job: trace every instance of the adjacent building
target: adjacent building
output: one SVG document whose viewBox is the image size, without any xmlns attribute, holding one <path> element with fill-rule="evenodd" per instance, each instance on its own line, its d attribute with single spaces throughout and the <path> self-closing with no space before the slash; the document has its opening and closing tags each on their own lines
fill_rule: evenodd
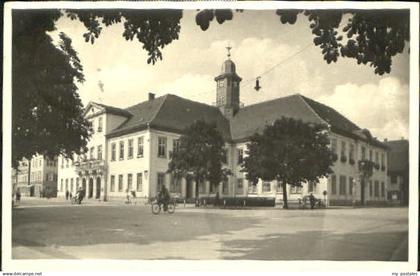
<svg viewBox="0 0 420 276">
<path fill-rule="evenodd" d="M 39 197 L 47 196 L 52 197 L 56 197 L 57 179 L 57 158 L 53 159 L 48 158 L 42 155 L 35 155 L 30 160 L 24 159 L 19 162 L 17 169 L 12 169 L 12 182 L 14 186 L 14 191 L 19 190 L 22 196 Z"/>
<path fill-rule="evenodd" d="M 302 187 L 288 187 L 290 200 L 296 200 L 309 193 L 313 193 L 320 198 L 325 198 L 330 205 L 374 204 L 386 201 L 387 189 L 388 149 L 386 145 L 374 138 L 368 130 L 359 127 L 332 108 L 299 94 L 292 95 L 244 107 L 240 100 L 240 85 L 241 79 L 237 73 L 235 63 L 229 58 L 223 63 L 221 72 L 215 79 L 217 88 L 215 106 L 200 103 L 170 94 L 155 98 L 150 92 L 148 101 L 123 109 L 92 102 L 88 104 L 84 115 L 93 124 L 94 133 L 88 145 L 88 151 L 80 156 L 74 156 L 73 161 L 59 157 L 58 180 L 58 193 L 63 196 L 67 190 L 73 194 L 81 184 L 86 190 L 88 198 L 94 198 L 102 200 L 123 200 L 128 191 L 135 191 L 138 197 L 147 198 L 155 196 L 161 185 L 166 185 L 174 197 L 193 198 L 195 194 L 195 186 L 193 182 L 185 179 L 177 180 L 167 173 L 168 164 L 174 149 L 183 130 L 197 120 L 203 120 L 215 124 L 225 140 L 228 157 L 225 164 L 233 173 L 228 180 L 215 187 L 206 182 L 199 185 L 199 193 L 203 196 L 215 196 L 217 192 L 223 197 L 275 197 L 277 201 L 282 202 L 281 183 L 260 181 L 256 186 L 250 184 L 241 170 L 240 163 L 246 155 L 246 146 L 252 134 L 262 132 L 265 126 L 282 117 L 291 117 L 308 122 L 326 124 L 329 129 L 331 148 L 335 153 L 336 159 L 333 169 L 333 174 L 317 183 L 303 183 Z M 361 160 L 370 160 L 375 162 L 375 168 L 371 177 L 362 191 L 357 162 Z"/>
<path fill-rule="evenodd" d="M 409 141 L 404 139 L 399 140 L 389 141 L 384 142 L 390 149 L 389 153 L 388 168 L 388 192 L 387 196 L 389 201 L 398 203 L 402 205 L 407 206 L 409 197 Z"/>
</svg>

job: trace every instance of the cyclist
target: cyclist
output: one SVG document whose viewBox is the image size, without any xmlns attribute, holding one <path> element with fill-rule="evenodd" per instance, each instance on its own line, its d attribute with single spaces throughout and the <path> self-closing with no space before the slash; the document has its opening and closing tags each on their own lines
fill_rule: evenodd
<svg viewBox="0 0 420 276">
<path fill-rule="evenodd" d="M 162 185 L 157 197 L 158 203 L 160 205 L 162 204 L 163 206 L 163 210 L 166 211 L 167 211 L 168 204 L 170 200 L 170 195 L 165 185 Z"/>
</svg>

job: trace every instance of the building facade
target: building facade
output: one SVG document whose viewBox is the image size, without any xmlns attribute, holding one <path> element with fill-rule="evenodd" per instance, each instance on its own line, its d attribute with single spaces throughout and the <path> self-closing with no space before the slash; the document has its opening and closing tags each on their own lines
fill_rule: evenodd
<svg viewBox="0 0 420 276">
<path fill-rule="evenodd" d="M 194 197 L 196 186 L 192 181 L 184 179 L 174 179 L 167 171 L 171 155 L 184 129 L 198 119 L 215 124 L 226 142 L 227 158 L 225 166 L 234 173 L 227 180 L 214 188 L 208 183 L 200 183 L 199 194 L 203 196 L 215 196 L 217 192 L 223 197 L 273 197 L 282 202 L 282 191 L 280 183 L 260 181 L 256 186 L 247 182 L 245 173 L 241 171 L 241 163 L 246 154 L 246 145 L 252 135 L 257 132 L 261 133 L 265 126 L 282 117 L 291 117 L 308 122 L 326 124 L 330 131 L 331 149 L 335 152 L 337 158 L 333 167 L 333 174 L 317 183 L 303 183 L 302 187 L 288 187 L 289 200 L 296 200 L 311 193 L 333 205 L 370 204 L 386 201 L 387 164 L 387 146 L 373 138 L 368 130 L 360 128 L 333 109 L 299 94 L 289 96 L 244 107 L 240 102 L 240 84 L 241 80 L 236 71 L 236 65 L 229 59 L 223 63 L 221 72 L 216 78 L 216 106 L 207 105 L 169 94 L 156 98 L 150 93 L 148 101 L 123 109 L 90 102 L 86 109 L 85 116 L 92 122 L 95 131 L 88 145 L 88 151 L 81 156 L 74 156 L 75 163 L 59 157 L 58 192 L 62 197 L 66 191 L 74 193 L 79 185 L 83 185 L 87 192 L 87 197 L 105 200 L 123 200 L 129 191 L 135 191 L 137 196 L 145 199 L 155 196 L 161 185 L 166 185 L 174 197 L 190 199 Z M 361 160 L 370 160 L 376 163 L 373 174 L 363 190 L 357 163 Z"/>
<path fill-rule="evenodd" d="M 388 145 L 390 151 L 389 153 L 390 157 L 388 163 L 389 168 L 388 173 L 388 192 L 387 196 L 389 201 L 397 203 L 404 206 L 408 206 L 409 192 L 409 141 L 404 139 L 399 140 L 389 141 L 384 142 Z"/>
<path fill-rule="evenodd" d="M 30 160 L 26 159 L 20 161 L 17 169 L 13 169 L 12 174 L 12 181 L 14 184 L 14 191 L 19 190 L 22 196 L 39 197 L 45 197 L 43 196 L 54 197 L 57 195 L 57 180 L 58 176 L 57 163 L 57 158 L 51 159 L 41 155 L 35 155 Z"/>
</svg>

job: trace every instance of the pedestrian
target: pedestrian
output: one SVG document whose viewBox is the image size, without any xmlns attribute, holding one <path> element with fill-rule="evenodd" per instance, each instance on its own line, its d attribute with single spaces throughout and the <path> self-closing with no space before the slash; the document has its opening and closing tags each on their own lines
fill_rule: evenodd
<svg viewBox="0 0 420 276">
<path fill-rule="evenodd" d="M 21 196 L 20 190 L 18 188 L 15 195 L 16 197 L 16 204 L 17 206 L 20 202 Z"/>
<path fill-rule="evenodd" d="M 311 209 L 314 209 L 315 203 L 315 198 L 313 194 L 311 193 L 309 197 L 310 201 Z"/>
<path fill-rule="evenodd" d="M 68 200 L 69 196 L 69 192 L 67 189 L 65 193 L 66 200 Z"/>
</svg>

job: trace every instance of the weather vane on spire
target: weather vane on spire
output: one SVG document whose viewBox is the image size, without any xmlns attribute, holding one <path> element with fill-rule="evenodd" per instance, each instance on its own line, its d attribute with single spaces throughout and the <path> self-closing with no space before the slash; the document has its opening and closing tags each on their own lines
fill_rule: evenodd
<svg viewBox="0 0 420 276">
<path fill-rule="evenodd" d="M 231 55 L 230 51 L 232 48 L 232 47 L 228 45 L 226 48 L 228 52 L 227 57 L 228 55 L 229 60 Z"/>
</svg>

